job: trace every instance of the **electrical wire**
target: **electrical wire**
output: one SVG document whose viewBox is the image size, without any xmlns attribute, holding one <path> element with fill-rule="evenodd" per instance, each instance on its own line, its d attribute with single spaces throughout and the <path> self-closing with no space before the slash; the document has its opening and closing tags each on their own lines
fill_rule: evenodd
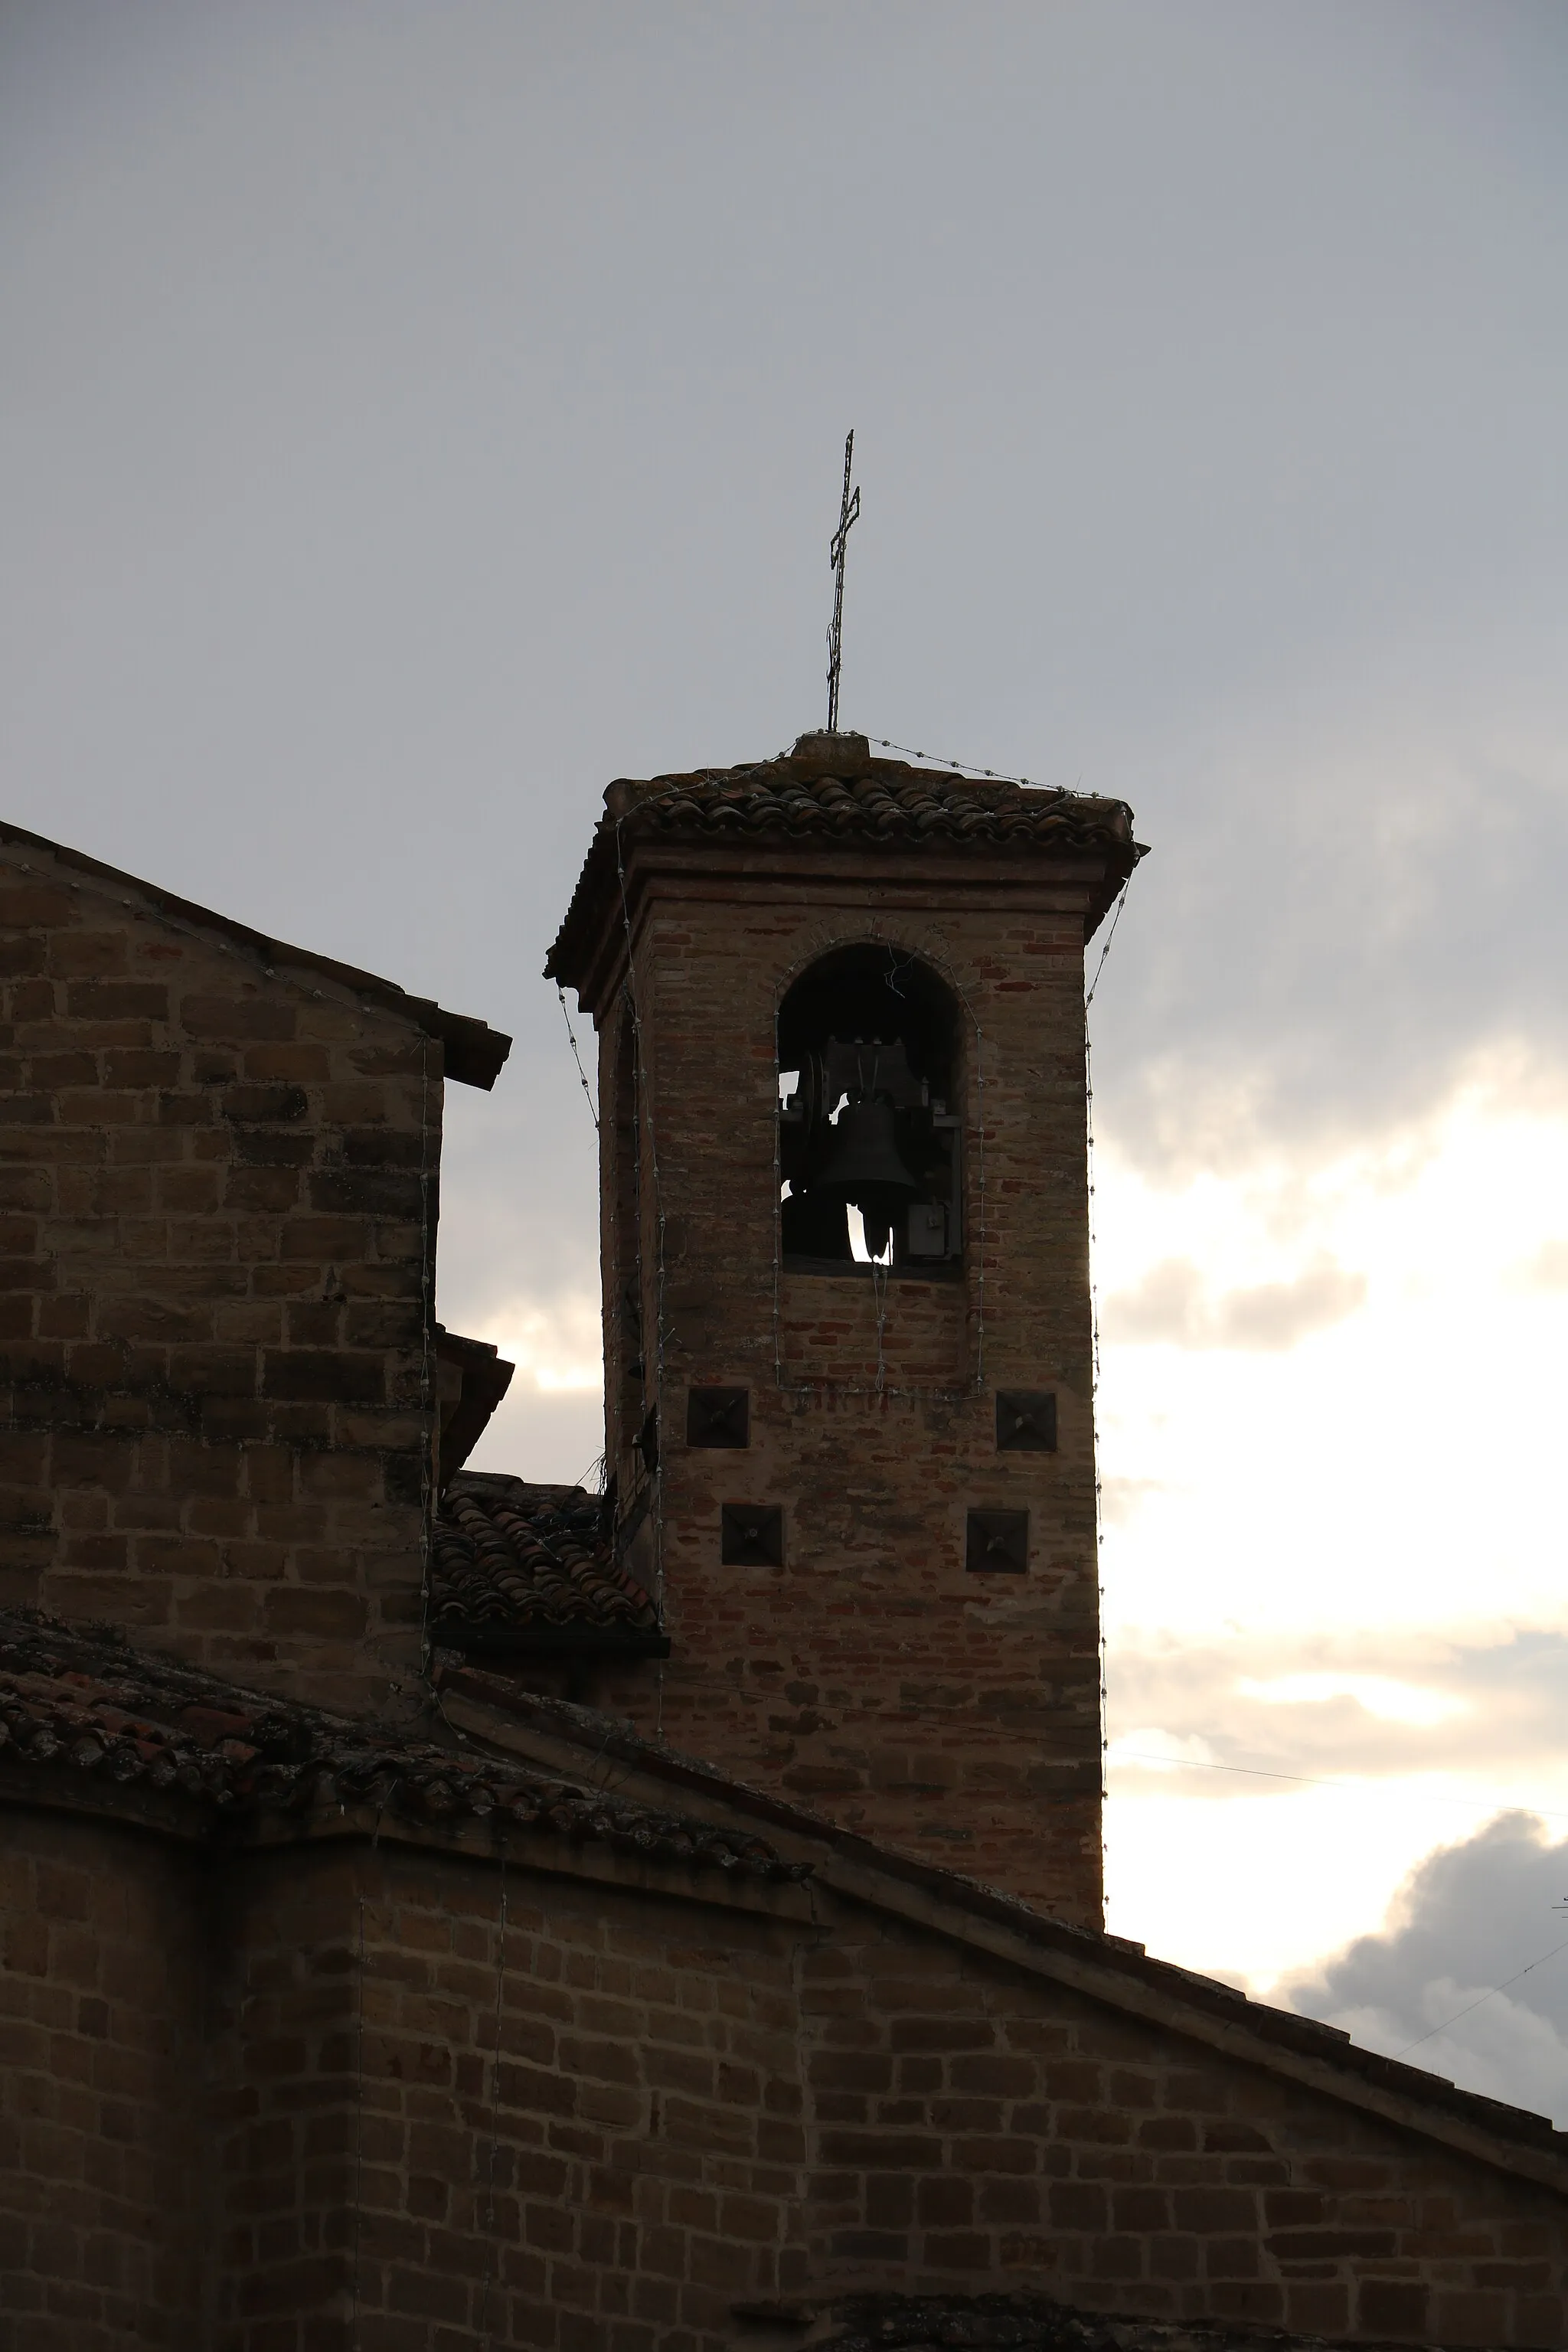
<svg viewBox="0 0 1568 2352">
<path fill-rule="evenodd" d="M 1176 1769 L 1202 1769 L 1330 1789 L 1363 1796 L 1383 1793 L 1364 1781 L 1350 1781 L 1217 1762 L 1208 1759 L 1188 1759 L 1121 1749 L 1111 1753 L 1107 1759 L 1111 1766 L 1126 1762 L 1152 1764 Z M 1543 1808 L 1525 1799 L 1496 1795 L 1470 1800 L 1439 1797 L 1400 1796 L 1393 1793 L 1384 1801 L 1415 1806 L 1435 1806 L 1490 1812 L 1500 1810 L 1527 1811 L 1542 1819 L 1568 1822 L 1568 1812 Z"/>
<path fill-rule="evenodd" d="M 1567 1937 L 1498 1986 L 1489 1989 L 1461 2010 L 1392 2054 L 1395 2060 L 1403 2059 L 1408 2053 L 1447 2031 L 1492 1998 L 1507 1990 L 1538 1968 L 1568 1948 Z"/>
</svg>

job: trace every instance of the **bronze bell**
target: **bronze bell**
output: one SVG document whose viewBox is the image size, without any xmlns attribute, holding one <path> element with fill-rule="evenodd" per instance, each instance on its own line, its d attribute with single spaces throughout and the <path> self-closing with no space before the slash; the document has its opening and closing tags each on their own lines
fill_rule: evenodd
<svg viewBox="0 0 1568 2352">
<path fill-rule="evenodd" d="M 898 1196 L 912 1195 L 920 1189 L 900 1158 L 897 1142 L 895 1113 L 891 1104 L 873 1101 L 845 1104 L 833 1129 L 834 1139 L 825 1166 L 812 1180 L 811 1190 L 850 1201 L 862 1210 L 882 1212 L 881 1223 L 902 1204 Z"/>
</svg>

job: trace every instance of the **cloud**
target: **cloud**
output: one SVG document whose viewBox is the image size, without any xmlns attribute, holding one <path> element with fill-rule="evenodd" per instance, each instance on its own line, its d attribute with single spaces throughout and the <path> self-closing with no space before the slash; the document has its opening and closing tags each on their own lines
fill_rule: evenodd
<svg viewBox="0 0 1568 2352">
<path fill-rule="evenodd" d="M 1568 2121 L 1568 1919 L 1561 1906 L 1568 1891 L 1568 1840 L 1552 1843 L 1541 1822 L 1516 1811 L 1501 1815 L 1464 1843 L 1433 1853 L 1410 1874 L 1395 1897 L 1384 1932 L 1359 1937 L 1336 1957 L 1276 1988 L 1274 1997 L 1302 2013 L 1347 2029 L 1357 2041 L 1491 2096 Z"/>
<path fill-rule="evenodd" d="M 1511 1277 L 1514 1287 L 1526 1292 L 1556 1292 L 1568 1290 L 1568 1237 L 1547 1239 L 1532 1255 L 1514 1267 Z"/>
<path fill-rule="evenodd" d="M 1303 1339 L 1350 1318 L 1365 1301 L 1367 1279 L 1325 1260 L 1296 1278 L 1210 1293 L 1199 1267 L 1189 1258 L 1173 1256 L 1152 1268 L 1134 1287 L 1109 1297 L 1101 1311 L 1103 1336 L 1114 1342 L 1274 1352 L 1288 1350 Z"/>
<path fill-rule="evenodd" d="M 1184 1765 L 1212 1766 L 1215 1759 L 1209 1742 L 1194 1735 L 1176 1735 L 1157 1727 L 1134 1728 L 1121 1735 L 1107 1747 L 1106 1764 L 1113 1769 L 1128 1761 L 1155 1772 L 1176 1769 Z"/>
<path fill-rule="evenodd" d="M 1163 1481 L 1132 1476 L 1107 1476 L 1102 1480 L 1100 1497 L 1100 1518 L 1103 1526 L 1125 1527 L 1131 1524 L 1147 1501 L 1166 1491 Z"/>
<path fill-rule="evenodd" d="M 1384 1675 L 1323 1672 L 1287 1675 L 1267 1682 L 1241 1676 L 1236 1687 L 1245 1696 L 1277 1705 L 1313 1705 L 1347 1697 L 1372 1715 L 1390 1721 L 1424 1727 L 1442 1722 L 1464 1709 L 1464 1702 L 1449 1693 L 1436 1691 Z"/>
<path fill-rule="evenodd" d="M 1520 1628 L 1489 1638 L 1368 1626 L 1339 1637 L 1304 1635 L 1299 1629 L 1237 1633 L 1229 1642 L 1112 1639 L 1106 1659 L 1112 1767 L 1131 1771 L 1146 1742 L 1125 1727 L 1162 1726 L 1160 1760 L 1185 1757 L 1195 1768 L 1183 1776 L 1183 1794 L 1220 1802 L 1268 1793 L 1272 1775 L 1281 1794 L 1297 1780 L 1350 1783 L 1349 1802 L 1385 1790 L 1405 1805 L 1423 1808 L 1435 1833 L 1470 1827 L 1466 1812 L 1525 1800 L 1545 1813 L 1568 1805 L 1560 1790 L 1568 1760 L 1568 1634 L 1551 1627 Z M 1223 1770 L 1199 1769 L 1198 1745 Z"/>
<path fill-rule="evenodd" d="M 1479 1073 L 1509 1101 L 1562 1102 L 1568 1081 L 1568 1023 L 1562 998 L 1556 910 L 1568 873 L 1568 773 L 1559 744 L 1564 715 L 1554 689 L 1542 695 L 1524 740 L 1504 742 L 1508 720 L 1467 706 L 1479 681 L 1437 683 L 1430 731 L 1406 726 L 1394 703 L 1342 709 L 1316 742 L 1247 744 L 1244 734 L 1139 810 L 1141 833 L 1157 852 L 1137 877 L 1096 1004 L 1096 1106 L 1104 1136 L 1141 1165 L 1171 1176 L 1230 1168 L 1276 1149 L 1322 1158 L 1352 1136 L 1364 1142 L 1428 1117 Z"/>
</svg>

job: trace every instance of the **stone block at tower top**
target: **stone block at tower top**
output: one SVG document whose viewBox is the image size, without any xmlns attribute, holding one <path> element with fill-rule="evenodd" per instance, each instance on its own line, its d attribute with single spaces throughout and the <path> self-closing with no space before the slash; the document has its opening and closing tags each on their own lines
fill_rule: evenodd
<svg viewBox="0 0 1568 2352">
<path fill-rule="evenodd" d="M 824 1806 L 845 1823 L 952 1863 L 1081 1920 L 1100 1918 L 1100 1680 L 1085 1127 L 1083 950 L 1140 856 L 1124 803 L 873 758 L 865 737 L 814 735 L 778 761 L 614 784 L 547 971 L 577 990 L 599 1033 L 606 1449 L 623 1558 L 660 1601 L 671 1656 L 614 1675 L 602 1703 L 661 1727 L 679 1746 Z M 1049 1446 L 999 1444 L 998 1391 L 1034 1397 Z"/>
</svg>

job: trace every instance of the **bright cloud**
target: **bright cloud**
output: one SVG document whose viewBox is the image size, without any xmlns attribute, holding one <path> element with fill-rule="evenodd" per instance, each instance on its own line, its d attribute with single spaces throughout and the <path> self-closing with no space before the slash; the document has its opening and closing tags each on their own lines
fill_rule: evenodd
<svg viewBox="0 0 1568 2352">
<path fill-rule="evenodd" d="M 1456 1696 L 1373 1675 L 1311 1673 L 1283 1675 L 1267 1682 L 1246 1676 L 1237 1685 L 1244 1695 L 1270 1705 L 1312 1705 L 1346 1697 L 1371 1714 L 1393 1722 L 1424 1726 L 1437 1724 L 1464 1710 L 1465 1702 Z"/>
<path fill-rule="evenodd" d="M 1558 1461 L 1568 1318 L 1561 1206 L 1568 1192 L 1568 1120 L 1552 1104 L 1509 1097 L 1500 1075 L 1378 1145 L 1310 1165 L 1283 1158 L 1163 1187 L 1102 1148 L 1097 1199 L 1098 1275 L 1104 1308 L 1100 1418 L 1110 1707 L 1108 1885 L 1112 1925 L 1156 1949 L 1259 1987 L 1379 1927 L 1392 1889 L 1445 1839 L 1468 1836 L 1510 1802 L 1568 1828 L 1568 1645 Z M 1488 2011 L 1484 2029 L 1441 2046 L 1449 2070 L 1483 2086 L 1522 2079 L 1529 2047 L 1557 2030 Z M 1430 1998 L 1397 2002 L 1379 2025 L 1365 1997 L 1336 2002 L 1335 2020 L 1390 2048 L 1437 2021 L 1449 1989 L 1433 1953 Z"/>
<path fill-rule="evenodd" d="M 541 1304 L 524 1297 L 512 1297 L 486 1311 L 468 1335 L 497 1345 L 502 1357 L 517 1365 L 516 1379 L 548 1393 L 584 1391 L 598 1395 L 603 1386 L 599 1300 L 585 1294 L 568 1294 Z"/>
<path fill-rule="evenodd" d="M 1348 1624 L 1556 1622 L 1568 1549 L 1555 1488 L 1568 1297 L 1514 1279 L 1520 1259 L 1552 1241 L 1568 1188 L 1568 1118 L 1510 1110 L 1473 1087 L 1438 1121 L 1306 1172 L 1287 1161 L 1164 1190 L 1102 1149 L 1097 1206 L 1099 1285 L 1107 1304 L 1100 1408 L 1101 1466 L 1110 1496 L 1103 1561 L 1111 1642 L 1159 1626 L 1191 1636 L 1234 1628 L 1335 1628 Z"/>
</svg>

